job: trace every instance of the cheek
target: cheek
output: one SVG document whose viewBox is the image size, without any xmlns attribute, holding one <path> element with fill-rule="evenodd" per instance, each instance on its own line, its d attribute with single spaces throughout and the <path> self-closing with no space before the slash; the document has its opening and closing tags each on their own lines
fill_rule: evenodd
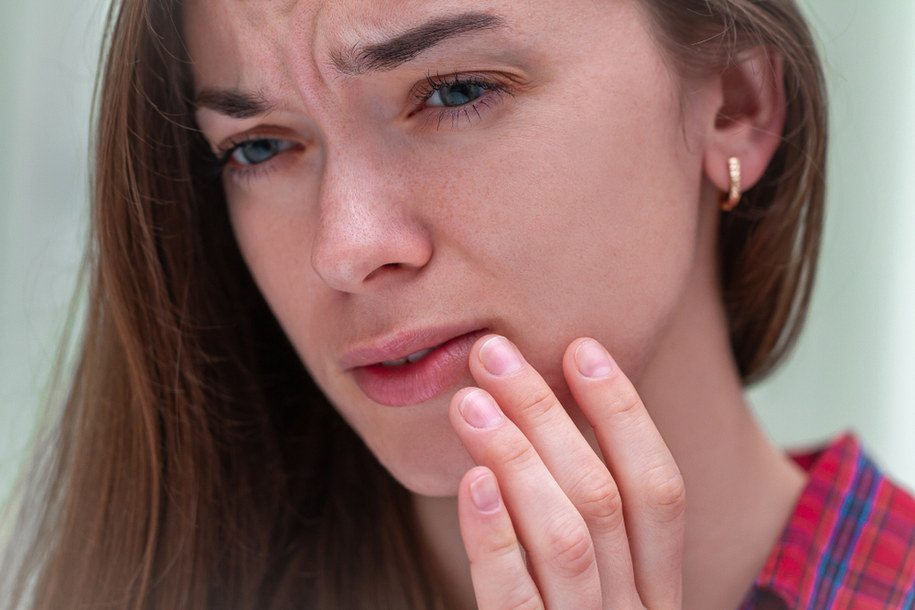
<svg viewBox="0 0 915 610">
<path fill-rule="evenodd" d="M 278 206 L 267 206 L 236 195 L 229 206 L 230 218 L 235 236 L 244 259 L 259 289 L 315 381 L 382 464 L 392 475 L 413 492 L 433 496 L 453 495 L 463 474 L 474 465 L 450 426 L 447 415 L 448 396 L 419 408 L 390 409 L 371 404 L 339 370 L 328 364 L 333 361 L 331 344 L 338 323 L 348 323 L 330 300 L 330 292 L 316 284 L 309 259 L 311 227 L 305 219 L 284 213 Z M 258 201 L 267 200 L 277 201 L 276 194 L 258 193 Z"/>
<path fill-rule="evenodd" d="M 631 89 L 624 95 L 605 92 L 606 107 L 567 115 L 545 112 L 545 120 L 495 144 L 465 172 L 463 178 L 473 185 L 475 195 L 454 212 L 454 230 L 481 278 L 496 278 L 490 288 L 507 302 L 512 336 L 531 360 L 549 375 L 551 384 L 562 385 L 557 364 L 568 341 L 585 334 L 594 336 L 610 347 L 626 371 L 635 374 L 642 368 L 682 297 L 694 265 L 697 243 L 701 156 L 686 147 L 681 137 L 679 108 L 669 91 L 633 100 Z"/>
<path fill-rule="evenodd" d="M 280 298 L 285 291 L 294 284 L 289 277 L 283 278 L 300 263 L 301 254 L 297 250 L 287 248 L 289 232 L 287 226 L 290 222 L 295 224 L 295 219 L 288 218 L 278 209 L 247 197 L 235 195 L 230 197 L 229 210 L 230 219 L 235 237 L 243 257 L 260 290 L 276 314 L 276 307 L 280 305 L 284 299 Z M 258 194 L 259 199 L 269 199 L 270 193 L 263 195 Z"/>
<path fill-rule="evenodd" d="M 311 313 L 315 308 L 316 291 L 310 262 L 312 223 L 303 213 L 307 206 L 294 204 L 299 200 L 280 190 L 258 189 L 256 197 L 237 194 L 229 197 L 229 215 L 235 237 L 244 260 L 258 288 L 286 334 L 305 361 L 302 349 L 305 337 L 313 341 L 318 336 L 314 331 Z"/>
</svg>

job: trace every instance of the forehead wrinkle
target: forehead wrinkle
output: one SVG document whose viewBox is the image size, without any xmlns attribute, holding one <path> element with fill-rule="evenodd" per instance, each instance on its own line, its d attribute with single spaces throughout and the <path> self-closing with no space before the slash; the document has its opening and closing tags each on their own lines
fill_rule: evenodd
<svg viewBox="0 0 915 610">
<path fill-rule="evenodd" d="M 416 26 L 408 28 L 398 28 L 401 32 L 392 34 L 388 39 L 377 42 L 366 43 L 356 42 L 349 46 L 331 51 L 330 56 L 332 66 L 341 74 L 352 76 L 372 71 L 384 71 L 391 70 L 413 59 L 423 52 L 447 39 L 474 31 L 500 28 L 506 25 L 503 18 L 479 11 L 470 11 L 461 13 L 432 18 Z"/>
</svg>

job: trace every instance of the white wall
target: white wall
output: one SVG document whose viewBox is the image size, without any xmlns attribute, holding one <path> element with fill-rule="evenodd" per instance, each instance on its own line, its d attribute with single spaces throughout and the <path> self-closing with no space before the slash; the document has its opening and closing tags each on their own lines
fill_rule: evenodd
<svg viewBox="0 0 915 610">
<path fill-rule="evenodd" d="M 912 183 L 915 168 L 915 3 L 910 0 L 883 0 L 865 3 L 858 0 L 811 0 L 805 4 L 825 57 L 832 116 L 827 214 L 820 273 L 807 327 L 792 361 L 773 379 L 750 393 L 765 426 L 777 438 L 786 444 L 805 444 L 844 429 L 856 430 L 878 462 L 915 489 L 915 454 L 911 439 L 915 426 L 915 199 Z"/>
<path fill-rule="evenodd" d="M 823 43 L 832 98 L 833 128 L 829 206 L 820 277 L 807 330 L 789 366 L 774 379 L 753 390 L 751 396 L 765 425 L 779 441 L 790 444 L 819 441 L 847 427 L 857 431 L 880 463 L 915 488 L 915 454 L 908 439 L 915 428 L 915 315 L 915 195 L 912 190 L 915 156 L 915 5 L 911 0 L 807 0 L 810 15 Z M 0 297 L 0 500 L 5 498 L 46 392 L 46 383 L 78 269 L 86 223 L 86 156 L 90 99 L 104 0 L 59 0 L 52 2 L 16 0 L 0 3 Z"/>
<path fill-rule="evenodd" d="M 7 495 L 47 389 L 47 381 L 75 284 L 75 276 L 80 264 L 87 223 L 87 170 L 88 124 L 95 67 L 105 9 L 103 0 L 59 0 L 55 1 L 3 0 L 0 4 L 0 158 L 0 502 Z"/>
</svg>

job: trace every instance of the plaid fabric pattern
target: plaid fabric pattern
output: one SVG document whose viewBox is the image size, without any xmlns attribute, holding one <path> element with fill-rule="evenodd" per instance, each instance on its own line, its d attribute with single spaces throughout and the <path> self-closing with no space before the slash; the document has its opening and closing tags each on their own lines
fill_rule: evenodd
<svg viewBox="0 0 915 610">
<path fill-rule="evenodd" d="M 915 604 L 915 499 L 887 479 L 864 454 L 858 441 L 846 434 L 824 451 L 816 455 L 794 458 L 809 471 L 809 481 L 781 538 L 770 554 L 762 571 L 741 606 L 741 610 L 778 606 L 794 609 L 853 609 L 857 610 L 913 608 Z"/>
</svg>

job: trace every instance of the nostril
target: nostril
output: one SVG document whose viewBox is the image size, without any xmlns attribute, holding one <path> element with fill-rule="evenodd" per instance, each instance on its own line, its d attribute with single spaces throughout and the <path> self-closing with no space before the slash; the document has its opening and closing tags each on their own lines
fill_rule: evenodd
<svg viewBox="0 0 915 610">
<path fill-rule="evenodd" d="M 389 271 L 393 271 L 401 267 L 401 263 L 387 263 L 382 265 L 374 270 L 367 276 L 366 275 L 365 282 L 373 279 L 380 275 L 382 275 Z"/>
</svg>

